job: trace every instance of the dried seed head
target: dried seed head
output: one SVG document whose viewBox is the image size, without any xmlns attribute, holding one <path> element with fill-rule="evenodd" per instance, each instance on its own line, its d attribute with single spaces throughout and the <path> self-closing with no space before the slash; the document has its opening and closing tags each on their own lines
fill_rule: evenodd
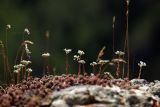
<svg viewBox="0 0 160 107">
<path fill-rule="evenodd" d="M 0 48 L 4 48 L 4 45 L 2 41 L 0 39 Z"/>
<path fill-rule="evenodd" d="M 47 39 L 49 38 L 50 34 L 49 30 L 48 32 L 47 30 L 45 35 Z"/>
<path fill-rule="evenodd" d="M 73 50 L 71 49 L 67 49 L 65 48 L 64 50 L 66 54 L 68 54 Z"/>
<path fill-rule="evenodd" d="M 28 48 L 28 44 L 25 44 L 25 50 L 27 55 L 29 56 L 31 53 L 31 52 Z"/>
<path fill-rule="evenodd" d="M 34 43 L 33 42 L 29 40 L 25 40 L 24 43 L 25 44 L 29 44 L 33 45 Z"/>
<path fill-rule="evenodd" d="M 11 29 L 11 25 L 9 24 L 7 24 L 6 27 L 7 29 Z"/>
<path fill-rule="evenodd" d="M 24 32 L 28 34 L 26 35 L 30 35 L 30 32 L 27 27 L 26 29 L 25 27 Z"/>
<path fill-rule="evenodd" d="M 116 27 L 115 26 L 115 16 L 113 16 L 112 28 Z"/>
<path fill-rule="evenodd" d="M 103 47 L 100 51 L 97 57 L 97 61 L 101 60 L 101 58 L 104 54 L 104 52 L 106 48 L 104 45 Z"/>
<path fill-rule="evenodd" d="M 127 5 L 129 5 L 130 1 L 131 0 L 126 0 Z"/>
<path fill-rule="evenodd" d="M 115 22 L 115 16 L 113 16 L 113 25 Z"/>
</svg>

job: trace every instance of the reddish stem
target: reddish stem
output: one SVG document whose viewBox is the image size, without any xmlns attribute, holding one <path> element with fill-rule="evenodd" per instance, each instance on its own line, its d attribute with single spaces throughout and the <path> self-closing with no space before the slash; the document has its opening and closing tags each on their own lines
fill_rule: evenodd
<svg viewBox="0 0 160 107">
<path fill-rule="evenodd" d="M 78 77 L 80 75 L 81 71 L 81 64 L 79 62 L 78 69 Z"/>
<path fill-rule="evenodd" d="M 66 72 L 66 76 L 68 73 L 68 67 L 69 69 L 68 61 L 68 57 L 66 53 L 66 67 L 65 68 Z"/>
</svg>

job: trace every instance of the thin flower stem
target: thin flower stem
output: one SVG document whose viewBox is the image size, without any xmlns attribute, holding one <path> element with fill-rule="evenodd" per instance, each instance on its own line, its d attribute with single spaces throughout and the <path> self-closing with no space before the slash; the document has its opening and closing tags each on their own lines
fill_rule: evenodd
<svg viewBox="0 0 160 107">
<path fill-rule="evenodd" d="M 95 74 L 96 70 L 95 72 L 95 66 L 92 67 L 93 74 Z"/>
<path fill-rule="evenodd" d="M 8 85 L 9 83 L 9 81 L 12 77 L 11 71 L 9 65 L 8 52 L 8 28 L 6 28 L 5 35 L 5 53 L 4 51 L 5 56 L 5 60 L 6 72 L 6 79 Z M 10 77 L 11 77 L 11 78 L 10 79 Z"/>
<path fill-rule="evenodd" d="M 20 81 L 20 72 L 18 72 L 17 75 L 17 83 L 21 82 Z"/>
<path fill-rule="evenodd" d="M 140 67 L 139 72 L 138 79 L 140 79 L 142 70 L 142 67 Z"/>
<path fill-rule="evenodd" d="M 124 51 L 125 52 L 127 48 L 127 78 L 129 79 L 130 72 L 129 68 L 130 70 L 130 55 L 129 42 L 128 28 L 128 20 L 129 8 L 129 4 L 128 0 L 126 0 L 126 5 L 127 3 L 126 8 L 126 27 L 125 38 Z M 124 71 L 125 66 L 123 63 L 123 73 Z M 124 57 L 123 58 L 124 60 Z"/>
<path fill-rule="evenodd" d="M 87 73 L 85 71 L 85 65 L 83 63 L 82 67 L 83 65 L 83 74 Z"/>
<path fill-rule="evenodd" d="M 3 54 L 4 67 L 4 74 L 3 72 L 4 76 L 4 82 L 6 79 L 6 71 L 7 73 L 6 64 L 6 57 L 4 53 Z"/>
<path fill-rule="evenodd" d="M 48 63 L 46 66 L 47 75 L 50 75 Z"/>
<path fill-rule="evenodd" d="M 66 53 L 66 67 L 65 68 L 66 72 L 66 76 L 68 73 L 68 66 L 69 68 L 68 61 L 68 55 Z"/>
<path fill-rule="evenodd" d="M 112 40 L 113 38 L 112 42 L 113 48 L 112 46 L 113 50 L 113 55 L 114 57 L 115 47 L 115 15 L 113 18 L 112 30 L 113 34 L 113 36 Z"/>
<path fill-rule="evenodd" d="M 130 72 L 130 55 L 129 42 L 128 29 L 128 15 L 129 9 L 128 11 L 128 6 L 127 4 L 127 9 L 126 16 L 127 20 L 126 18 L 126 30 L 127 44 L 127 54 L 128 54 L 127 58 L 128 56 L 127 60 L 128 58 L 127 63 L 128 64 L 127 67 L 128 65 L 127 69 L 128 67 L 127 73 L 127 77 L 129 80 Z"/>
<path fill-rule="evenodd" d="M 99 69 L 99 74 L 98 72 L 99 76 L 101 73 L 103 64 L 100 64 Z"/>
<path fill-rule="evenodd" d="M 18 52 L 17 50 L 15 61 L 14 60 L 15 66 L 17 64 L 18 56 L 22 47 L 22 45 L 18 48 Z"/>
<path fill-rule="evenodd" d="M 116 74 L 117 78 L 119 78 L 120 68 L 120 64 L 121 63 L 117 62 L 117 67 Z"/>
<path fill-rule="evenodd" d="M 29 76 L 30 78 L 30 73 L 27 74 L 27 80 Z"/>
<path fill-rule="evenodd" d="M 79 62 L 78 67 L 78 77 L 81 73 L 81 64 Z"/>
<path fill-rule="evenodd" d="M 24 57 L 25 50 L 23 48 L 20 59 L 22 61 Z"/>
<path fill-rule="evenodd" d="M 8 31 L 6 27 L 6 32 L 5 37 L 6 37 L 5 40 L 6 52 L 7 54 L 8 48 L 8 34 L 7 30 Z"/>
<path fill-rule="evenodd" d="M 106 70 L 107 66 L 108 65 L 105 65 L 102 71 L 103 72 Z"/>
<path fill-rule="evenodd" d="M 23 72 L 24 72 L 23 76 L 24 75 L 23 79 L 26 79 L 26 67 L 25 65 Z"/>
<path fill-rule="evenodd" d="M 46 58 L 44 56 L 44 60 L 43 69 L 43 76 L 46 75 Z"/>
</svg>

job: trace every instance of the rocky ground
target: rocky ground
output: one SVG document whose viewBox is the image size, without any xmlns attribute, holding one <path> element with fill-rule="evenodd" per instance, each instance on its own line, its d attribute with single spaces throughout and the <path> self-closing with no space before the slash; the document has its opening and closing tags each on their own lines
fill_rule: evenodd
<svg viewBox="0 0 160 107">
<path fill-rule="evenodd" d="M 146 80 L 142 79 L 135 79 L 131 80 L 123 79 L 115 79 L 110 75 L 107 74 L 102 77 L 93 75 L 86 75 L 88 74 L 78 76 L 69 74 L 70 75 L 53 76 L 51 75 L 42 77 L 42 78 L 33 77 L 29 77 L 27 80 L 23 80 L 23 81 L 17 84 L 13 84 L 9 86 L 4 89 L 1 86 L 0 91 L 0 107 L 160 107 L 160 81 L 148 82 Z"/>
</svg>

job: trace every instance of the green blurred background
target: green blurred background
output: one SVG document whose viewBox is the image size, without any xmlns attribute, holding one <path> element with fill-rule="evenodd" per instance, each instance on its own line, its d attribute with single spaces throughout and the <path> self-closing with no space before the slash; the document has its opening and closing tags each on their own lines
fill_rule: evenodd
<svg viewBox="0 0 160 107">
<path fill-rule="evenodd" d="M 0 40 L 5 40 L 5 29 L 7 24 L 10 24 L 12 27 L 8 33 L 9 62 L 13 66 L 17 50 L 20 45 L 22 41 L 23 32 L 26 27 L 30 30 L 31 34 L 30 36 L 25 38 L 32 40 L 35 44 L 31 46 L 32 54 L 31 59 L 33 63 L 31 67 L 34 69 L 33 74 L 39 76 L 42 74 L 43 64 L 43 59 L 41 56 L 42 53 L 46 52 L 46 48 L 51 54 L 50 61 L 51 71 L 52 69 L 56 70 L 56 74 L 60 74 L 65 72 L 65 54 L 63 50 L 65 48 L 70 48 L 74 50 L 72 52 L 69 56 L 70 72 L 77 72 L 77 64 L 73 62 L 73 56 L 77 51 L 79 49 L 83 50 L 86 54 L 84 58 L 87 62 L 86 67 L 86 71 L 91 71 L 91 67 L 89 65 L 90 62 L 95 61 L 99 50 L 105 45 L 107 47 L 106 52 L 104 59 L 112 59 L 112 18 L 115 14 L 116 18 L 115 33 L 115 50 L 123 50 L 125 30 L 125 0 L 0 0 Z M 156 79 L 160 79 L 159 75 L 160 53 L 159 37 L 160 33 L 159 27 L 160 25 L 160 0 L 131 0 L 130 6 L 129 21 L 129 36 L 131 51 L 131 60 L 135 59 L 135 64 L 131 64 L 132 77 L 137 77 L 138 68 L 137 63 L 141 60 L 147 62 L 147 67 L 143 70 L 142 77 L 151 80 Z M 45 32 L 50 31 L 50 37 L 48 43 L 48 48 L 46 45 Z M 1 73 L 3 70 L 2 65 L 3 61 L 0 59 L 1 69 Z"/>
</svg>

